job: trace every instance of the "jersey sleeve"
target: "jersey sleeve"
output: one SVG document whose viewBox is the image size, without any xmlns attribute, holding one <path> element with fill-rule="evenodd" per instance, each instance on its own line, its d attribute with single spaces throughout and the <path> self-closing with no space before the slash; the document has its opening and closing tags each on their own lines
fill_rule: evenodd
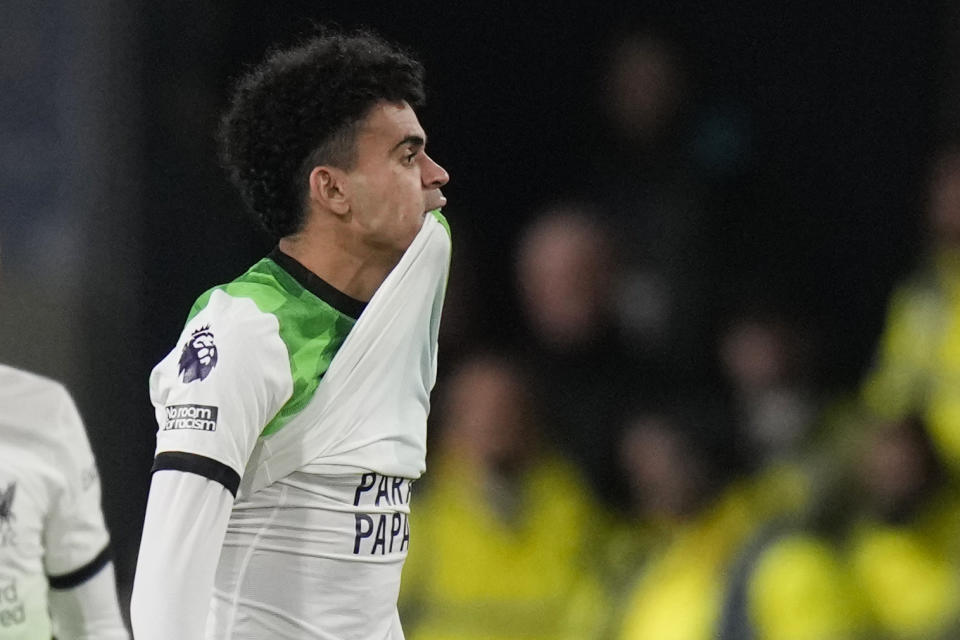
<svg viewBox="0 0 960 640">
<path fill-rule="evenodd" d="M 749 578 L 747 600 L 749 618 L 753 623 L 756 637 L 778 640 L 787 640 L 795 638 L 829 638 L 834 639 L 871 637 L 863 632 L 867 627 L 867 617 L 857 588 L 843 560 L 827 542 L 805 533 L 795 533 L 774 541 L 758 558 L 753 573 Z M 803 615 L 796 615 L 801 606 Z"/>
<path fill-rule="evenodd" d="M 189 320 L 174 349 L 155 368 L 151 375 L 150 391 L 158 425 L 154 471 L 167 469 L 194 473 L 220 483 L 235 495 L 246 464 L 262 430 L 290 397 L 293 387 L 288 351 L 279 334 L 278 319 L 272 314 L 261 311 L 250 298 L 232 296 L 215 289 L 204 307 Z"/>
<path fill-rule="evenodd" d="M 886 419 L 896 419 L 916 410 L 923 400 L 926 385 L 929 379 L 941 334 L 942 310 L 933 295 L 919 287 L 907 284 L 895 290 L 888 305 L 884 326 L 871 369 L 867 372 L 862 388 L 862 396 L 867 408 Z"/>
<path fill-rule="evenodd" d="M 174 471 L 162 471 L 154 474 L 148 500 L 131 601 L 131 622 L 136 640 L 202 639 L 213 589 L 216 569 L 234 498 L 219 484 L 193 474 Z"/>
<path fill-rule="evenodd" d="M 57 640 L 77 640 L 86 639 L 109 640 L 129 640 L 130 636 L 124 624 L 117 596 L 116 582 L 112 564 L 108 564 L 105 568 L 83 584 L 68 590 L 51 590 L 49 597 L 49 606 Z"/>
<path fill-rule="evenodd" d="M 57 398 L 56 421 L 57 445 L 52 454 L 62 475 L 60 489 L 54 499 L 44 532 L 44 564 L 52 589 L 63 589 L 75 587 L 97 574 L 109 561 L 108 545 L 109 539 L 101 507 L 100 483 L 95 461 L 81 418 L 69 394 L 61 387 Z"/>
</svg>

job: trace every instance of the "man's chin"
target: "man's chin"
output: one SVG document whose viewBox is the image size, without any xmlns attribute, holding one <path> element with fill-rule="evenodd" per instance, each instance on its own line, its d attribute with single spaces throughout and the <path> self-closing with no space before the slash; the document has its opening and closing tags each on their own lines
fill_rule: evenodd
<svg viewBox="0 0 960 640">
<path fill-rule="evenodd" d="M 443 196 L 441 192 L 437 191 L 427 195 L 424 213 L 440 209 L 447 204 L 447 198 Z"/>
</svg>

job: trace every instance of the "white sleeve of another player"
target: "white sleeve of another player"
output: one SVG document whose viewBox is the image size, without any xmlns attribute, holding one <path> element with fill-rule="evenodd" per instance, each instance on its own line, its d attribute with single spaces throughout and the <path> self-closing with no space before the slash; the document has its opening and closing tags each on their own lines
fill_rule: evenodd
<svg viewBox="0 0 960 640">
<path fill-rule="evenodd" d="M 233 496 L 222 484 L 192 473 L 162 469 L 153 475 L 140 547 L 131 604 L 131 618 L 134 636 L 138 640 L 202 640 L 204 633 L 219 556 L 233 502 Z"/>
<path fill-rule="evenodd" d="M 100 505 L 100 485 L 95 462 L 80 416 L 69 394 L 63 389 L 58 405 L 56 465 L 62 474 L 62 487 L 56 498 L 44 531 L 44 563 L 50 585 L 49 604 L 57 638 L 64 640 L 98 639 L 123 640 L 129 637 L 124 625 L 117 596 L 115 579 L 108 546 L 109 539 Z"/>
<path fill-rule="evenodd" d="M 113 564 L 109 562 L 102 570 L 79 586 L 65 590 L 50 590 L 49 602 L 55 627 L 55 635 L 58 640 L 129 640 L 130 636 L 124 625 L 117 598 L 116 583 Z"/>
<path fill-rule="evenodd" d="M 58 578 L 81 570 L 108 546 L 109 538 L 101 508 L 100 483 L 95 461 L 85 430 L 76 407 L 65 389 L 60 396 L 56 422 L 57 446 L 53 452 L 54 462 L 61 475 L 60 490 L 56 496 L 44 530 L 44 568 L 55 587 L 58 583 Z"/>
</svg>

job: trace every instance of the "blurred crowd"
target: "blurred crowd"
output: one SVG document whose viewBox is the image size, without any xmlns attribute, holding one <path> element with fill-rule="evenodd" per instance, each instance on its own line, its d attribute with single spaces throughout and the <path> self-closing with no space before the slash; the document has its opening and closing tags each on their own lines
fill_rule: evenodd
<svg viewBox="0 0 960 640">
<path fill-rule="evenodd" d="M 832 359 L 795 303 L 770 294 L 763 268 L 738 251 L 736 222 L 718 223 L 711 208 L 736 182 L 737 128 L 709 126 L 685 111 L 687 85 L 678 51 L 662 35 L 627 33 L 610 51 L 602 94 L 608 120 L 591 167 L 582 169 L 589 190 L 545 205 L 523 232 L 512 260 L 521 317 L 500 319 L 522 327 L 507 345 L 464 339 L 470 308 L 482 314 L 482 301 L 470 300 L 471 279 L 482 266 L 454 265 L 442 337 L 445 366 L 434 397 L 427 475 L 417 485 L 411 543 L 401 594 L 402 613 L 410 640 L 524 639 L 707 640 L 931 639 L 960 637 L 960 147 L 943 146 L 929 164 L 925 211 L 927 242 L 913 272 L 892 294 L 872 363 L 853 391 L 823 384 Z"/>
</svg>

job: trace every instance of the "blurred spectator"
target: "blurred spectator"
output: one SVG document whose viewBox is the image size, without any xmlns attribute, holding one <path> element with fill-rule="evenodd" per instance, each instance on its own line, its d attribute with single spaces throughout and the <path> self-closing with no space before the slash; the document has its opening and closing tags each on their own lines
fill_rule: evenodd
<svg viewBox="0 0 960 640">
<path fill-rule="evenodd" d="M 649 549 L 624 594 L 619 597 L 621 613 L 616 616 L 614 637 L 626 640 L 654 638 L 665 640 L 709 640 L 717 628 L 728 571 L 740 550 L 758 525 L 747 494 L 738 480 L 740 468 L 733 460 L 727 431 L 699 416 L 700 411 L 667 410 L 642 411 L 630 421 L 622 442 L 621 456 L 633 490 L 637 527 L 651 527 L 655 533 L 644 537 Z"/>
<path fill-rule="evenodd" d="M 677 47 L 665 37 L 656 33 L 640 31 L 628 34 L 614 42 L 605 80 L 608 84 L 608 99 L 605 103 L 610 121 L 622 136 L 625 143 L 640 147 L 655 148 L 674 135 L 684 110 L 687 96 L 687 80 L 679 58 Z"/>
<path fill-rule="evenodd" d="M 526 232 L 518 257 L 519 283 L 529 321 L 539 341 L 547 347 L 559 349 L 588 346 L 600 337 L 597 326 L 606 329 L 610 320 L 611 280 L 616 262 L 611 254 L 612 248 L 604 230 L 595 221 L 596 215 L 588 206 L 572 203 L 553 207 L 542 214 Z"/>
<path fill-rule="evenodd" d="M 742 141 L 738 125 L 720 113 L 702 114 L 681 46 L 664 33 L 641 29 L 622 32 L 611 41 L 598 93 L 601 103 L 599 127 L 587 148 L 593 151 L 587 183 L 590 195 L 604 208 L 606 220 L 623 246 L 623 268 L 616 281 L 618 318 L 631 342 L 672 361 L 689 376 L 700 377 L 709 358 L 710 313 L 720 247 L 716 246 L 711 207 L 712 193 L 740 161 Z"/>
<path fill-rule="evenodd" d="M 641 515 L 635 526 L 654 528 L 640 538 L 648 549 L 622 602 L 614 637 L 623 640 L 654 638 L 661 640 L 790 640 L 838 640 L 857 637 L 864 628 L 850 581 L 838 552 L 825 540 L 805 532 L 774 526 L 768 504 L 758 500 L 753 484 L 740 474 L 727 429 L 697 424 L 696 412 L 654 412 L 637 415 L 624 436 L 623 455 Z"/>
<path fill-rule="evenodd" d="M 960 547 L 960 503 L 955 489 L 948 483 L 922 424 L 915 418 L 875 425 L 867 431 L 861 454 L 854 467 L 856 481 L 853 486 L 859 508 L 853 511 L 849 536 L 849 560 L 876 628 L 875 637 L 903 640 L 925 640 L 933 638 L 955 638 L 960 631 L 960 568 L 957 551 Z"/>
<path fill-rule="evenodd" d="M 753 538 L 738 554 L 735 564 L 730 568 L 723 600 L 720 624 L 713 638 L 720 640 L 853 640 L 873 638 L 856 586 L 835 538 L 811 528 L 801 526 L 768 527 Z"/>
<path fill-rule="evenodd" d="M 841 400 L 827 397 L 816 385 L 811 339 L 801 321 L 754 297 L 725 324 L 718 337 L 720 368 L 735 415 L 737 440 L 749 462 L 748 494 L 759 526 L 738 553 L 728 573 L 717 640 L 752 638 L 759 640 L 836 640 L 866 637 L 867 620 L 841 549 L 843 523 L 849 515 L 849 503 L 832 495 L 842 489 L 835 479 L 843 465 L 853 418 Z"/>
<path fill-rule="evenodd" d="M 772 516 L 796 515 L 810 498 L 813 468 L 817 463 L 814 439 L 820 426 L 822 402 L 816 389 L 809 341 L 798 326 L 784 314 L 756 303 L 734 313 L 718 335 L 718 356 L 721 377 L 726 389 L 734 418 L 736 445 L 747 460 L 751 471 L 757 508 Z"/>
<path fill-rule="evenodd" d="M 401 588 L 401 609 L 410 640 L 507 639 L 519 638 L 553 640 L 564 637 L 581 639 L 585 636 L 567 627 L 567 610 L 573 590 L 582 584 L 584 564 L 594 549 L 600 520 L 597 507 L 573 468 L 555 455 L 542 439 L 528 382 L 517 366 L 499 356 L 483 355 L 467 357 L 445 385 L 438 446 L 432 450 L 430 467 L 411 527 L 411 544 Z"/>
<path fill-rule="evenodd" d="M 819 511 L 811 509 L 806 518 L 768 528 L 749 544 L 735 566 L 725 607 L 721 640 L 751 637 L 759 640 L 864 638 L 898 640 L 925 640 L 956 637 L 960 615 L 960 574 L 957 551 L 960 544 L 960 506 L 955 488 L 948 484 L 922 425 L 914 419 L 896 422 L 861 424 L 859 445 L 844 475 L 838 476 Z"/>
<path fill-rule="evenodd" d="M 809 434 L 818 410 L 816 394 L 812 388 L 813 380 L 806 357 L 804 340 L 798 329 L 779 313 L 753 309 L 740 314 L 732 320 L 721 334 L 719 347 L 722 372 L 730 388 L 738 420 L 747 439 L 750 453 L 761 460 L 793 453 Z"/>
<path fill-rule="evenodd" d="M 928 248 L 916 270 L 898 285 L 890 299 L 884 330 L 879 342 L 873 367 L 863 384 L 863 397 L 867 407 L 884 419 L 901 420 L 913 414 L 922 416 L 937 451 L 955 475 L 960 473 L 960 146 L 942 150 L 933 165 L 926 205 L 930 238 Z"/>
<path fill-rule="evenodd" d="M 596 219 L 593 210 L 586 205 L 567 204 L 550 207 L 531 224 L 521 239 L 517 259 L 517 280 L 522 304 L 531 337 L 521 346 L 530 362 L 530 369 L 537 377 L 540 405 L 544 408 L 549 439 L 563 454 L 578 463 L 603 501 L 612 505 L 625 505 L 627 491 L 613 463 L 616 425 L 621 424 L 624 405 L 669 384 L 661 368 L 631 351 L 613 320 L 613 287 L 618 265 L 609 238 Z"/>
</svg>

